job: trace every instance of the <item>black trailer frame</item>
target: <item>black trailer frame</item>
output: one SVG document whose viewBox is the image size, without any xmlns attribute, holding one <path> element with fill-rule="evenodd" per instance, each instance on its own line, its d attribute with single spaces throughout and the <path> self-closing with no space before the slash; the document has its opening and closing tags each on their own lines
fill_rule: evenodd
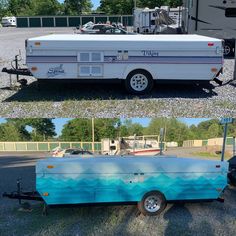
<svg viewBox="0 0 236 236">
<path fill-rule="evenodd" d="M 20 76 L 33 76 L 33 75 L 28 68 L 23 68 L 19 67 L 19 63 L 21 60 L 21 55 L 16 55 L 14 60 L 11 63 L 12 68 L 9 69 L 5 67 L 2 70 L 3 73 L 6 73 L 10 75 L 10 81 L 11 85 L 10 86 L 12 85 L 11 80 L 11 75 L 16 75 L 16 81 L 20 83 L 22 86 L 26 86 L 27 84 L 27 80 L 25 79 L 20 79 Z M 13 64 L 14 62 L 14 66 Z"/>
<path fill-rule="evenodd" d="M 22 185 L 21 178 L 18 178 L 16 183 L 17 187 L 17 191 L 16 191 L 9 193 L 4 192 L 2 196 L 5 197 L 12 199 L 17 199 L 19 200 L 19 204 L 22 204 L 21 200 L 29 200 L 40 201 L 44 201 L 43 199 L 37 191 L 25 192 L 22 191 Z"/>
<path fill-rule="evenodd" d="M 26 191 L 28 192 L 22 191 L 22 186 L 21 188 L 22 183 L 21 182 L 21 178 L 20 178 L 18 179 L 17 180 L 17 191 L 12 192 L 10 193 L 4 192 L 2 195 L 3 198 L 15 199 L 19 201 L 19 203 L 22 207 L 22 208 L 26 209 L 30 209 L 30 204 L 28 204 L 22 203 L 22 200 L 35 201 L 43 202 L 44 203 L 43 208 L 42 215 L 48 215 L 48 206 L 43 199 L 40 194 L 36 191 Z"/>
</svg>

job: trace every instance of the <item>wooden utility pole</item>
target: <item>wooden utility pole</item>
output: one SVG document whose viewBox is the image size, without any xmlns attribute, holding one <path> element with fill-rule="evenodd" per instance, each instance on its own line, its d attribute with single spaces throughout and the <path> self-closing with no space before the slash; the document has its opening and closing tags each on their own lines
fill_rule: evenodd
<svg viewBox="0 0 236 236">
<path fill-rule="evenodd" d="M 94 144 L 95 140 L 94 127 L 94 118 L 92 118 L 92 150 L 93 154 L 95 150 Z"/>
</svg>

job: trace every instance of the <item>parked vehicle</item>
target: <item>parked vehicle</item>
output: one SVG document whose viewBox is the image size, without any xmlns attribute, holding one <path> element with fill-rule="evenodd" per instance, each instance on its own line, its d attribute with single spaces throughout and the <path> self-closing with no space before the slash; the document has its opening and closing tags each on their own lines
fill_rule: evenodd
<svg viewBox="0 0 236 236">
<path fill-rule="evenodd" d="M 217 38 L 224 39 L 225 43 L 225 56 L 233 57 L 235 53 L 235 45 L 236 33 L 235 29 L 236 17 L 236 1 L 209 0 L 200 1 L 198 0 L 184 0 L 183 15 L 183 28 L 185 33 L 192 34 L 198 34 Z"/>
<path fill-rule="evenodd" d="M 117 158 L 111 157 L 99 157 L 97 158 L 50 159 L 38 161 L 36 167 L 36 187 L 37 191 L 47 205 L 70 204 L 109 203 L 137 202 L 139 210 L 146 215 L 155 215 L 161 213 L 165 208 L 168 201 L 181 201 L 196 200 L 200 201 L 207 200 L 218 200 L 227 185 L 228 162 L 224 162 L 170 157 L 121 157 Z"/>
<path fill-rule="evenodd" d="M 94 24 L 89 27 L 85 27 L 80 29 L 78 32 L 80 34 L 136 34 L 134 33 L 130 33 L 121 28 L 112 26 L 113 25 L 103 24 Z"/>
<path fill-rule="evenodd" d="M 86 25 L 86 26 L 81 28 L 79 31 L 79 33 L 86 33 L 84 34 L 88 33 L 86 34 L 90 33 L 94 33 L 94 34 L 101 31 L 106 29 L 107 27 L 111 27 L 111 25 L 107 24 L 89 24 L 91 25 Z"/>
<path fill-rule="evenodd" d="M 93 155 L 93 153 L 87 150 L 85 150 L 78 148 L 70 148 L 66 149 L 56 148 L 53 152 L 53 157 L 70 157 L 81 156 L 86 157 L 84 156 L 89 156 Z"/>
<path fill-rule="evenodd" d="M 222 40 L 196 35 L 140 35 L 110 35 L 106 37 L 99 35 L 50 35 L 30 39 L 26 41 L 26 63 L 29 69 L 29 73 L 39 80 L 50 80 L 57 81 L 58 79 L 71 80 L 108 80 L 110 79 L 123 81 L 128 92 L 135 94 L 144 94 L 150 92 L 154 85 L 154 82 L 168 81 L 198 83 L 207 83 L 219 76 L 222 71 L 223 65 L 223 48 Z M 4 68 L 3 71 L 9 73 L 13 72 Z"/>
<path fill-rule="evenodd" d="M 181 20 L 182 14 L 181 7 L 177 8 L 170 8 L 167 6 L 162 6 L 161 8 L 157 7 L 155 9 L 143 8 L 145 9 L 138 8 L 134 9 L 133 15 L 134 17 L 134 32 L 140 33 L 143 34 L 154 34 L 173 33 L 171 34 L 179 33 L 181 28 L 182 18 Z"/>
<path fill-rule="evenodd" d="M 16 27 L 16 17 L 3 17 L 1 23 L 3 27 Z"/>
</svg>

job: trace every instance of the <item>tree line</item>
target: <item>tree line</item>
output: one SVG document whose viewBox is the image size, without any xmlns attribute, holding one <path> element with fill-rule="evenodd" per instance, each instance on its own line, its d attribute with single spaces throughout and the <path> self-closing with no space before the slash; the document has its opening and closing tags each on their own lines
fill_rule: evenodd
<svg viewBox="0 0 236 236">
<path fill-rule="evenodd" d="M 119 14 L 121 15 L 126 14 L 130 14 L 131 16 L 134 6 L 134 0 L 101 0 L 99 8 L 93 11 L 93 5 L 91 0 L 65 0 L 62 4 L 57 0 L 0 0 L 0 18 L 4 16 L 39 16 L 52 15 L 77 15 L 89 13 Z M 136 0 L 137 6 L 141 8 L 148 7 L 153 8 L 157 6 L 168 5 L 174 7 L 182 5 L 182 0 Z"/>
<path fill-rule="evenodd" d="M 180 146 L 184 140 L 201 139 L 205 139 L 221 137 L 223 136 L 223 127 L 218 119 L 207 120 L 196 125 L 189 126 L 183 122 L 175 118 L 156 118 L 151 120 L 147 127 L 145 127 L 138 123 L 134 123 L 129 119 L 122 121 L 119 119 L 95 119 L 94 124 L 95 141 L 99 142 L 101 139 L 106 138 L 114 139 L 120 137 L 124 137 L 136 135 L 159 135 L 161 127 L 165 129 L 165 141 L 169 142 L 173 141 L 178 142 Z M 59 137 L 56 136 L 55 126 L 52 119 L 7 119 L 5 123 L 0 124 L 0 141 L 75 141 L 92 142 L 92 123 L 91 119 L 72 119 L 65 124 Z M 236 122 L 229 125 L 228 136 L 236 136 Z"/>
</svg>

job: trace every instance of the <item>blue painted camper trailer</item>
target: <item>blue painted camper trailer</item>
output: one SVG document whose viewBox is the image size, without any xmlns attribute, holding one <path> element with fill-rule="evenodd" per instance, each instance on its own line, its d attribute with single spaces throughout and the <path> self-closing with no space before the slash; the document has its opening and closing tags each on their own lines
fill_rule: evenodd
<svg viewBox="0 0 236 236">
<path fill-rule="evenodd" d="M 178 200 L 217 200 L 227 185 L 228 162 L 170 157 L 105 157 L 87 158 L 66 158 L 58 159 L 52 158 L 38 161 L 36 168 L 36 187 L 38 192 L 48 205 L 67 204 L 96 203 L 102 203 L 137 202 L 141 202 L 146 193 L 157 191 L 162 194 L 163 198 L 167 201 Z"/>
</svg>

